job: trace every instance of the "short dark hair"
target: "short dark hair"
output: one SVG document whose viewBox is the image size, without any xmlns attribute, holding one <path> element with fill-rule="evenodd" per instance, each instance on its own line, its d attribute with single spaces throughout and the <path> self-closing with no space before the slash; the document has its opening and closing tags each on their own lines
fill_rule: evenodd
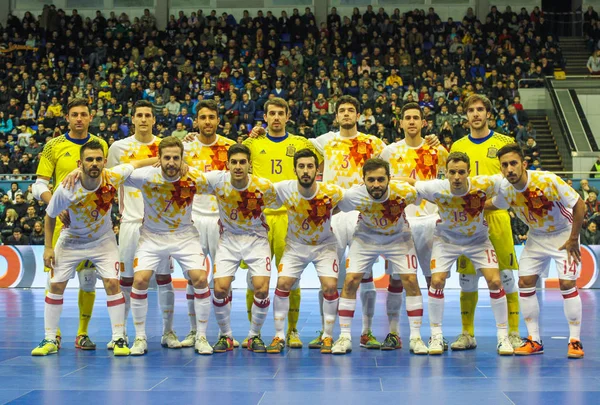
<svg viewBox="0 0 600 405">
<path fill-rule="evenodd" d="M 153 116 L 154 116 L 154 108 L 152 103 L 146 100 L 138 100 L 134 105 L 132 115 L 136 115 L 135 114 L 138 108 L 150 108 L 151 111 Z"/>
<path fill-rule="evenodd" d="M 249 161 L 250 159 L 251 161 L 251 152 L 249 148 L 245 145 L 241 144 L 233 144 L 228 150 L 227 157 L 228 161 L 229 161 L 231 157 L 235 154 L 241 153 L 246 155 Z"/>
<path fill-rule="evenodd" d="M 335 107 L 336 115 L 342 103 L 343 104 L 352 104 L 355 108 L 358 114 L 359 112 L 360 114 L 360 104 L 358 100 L 352 96 L 348 95 L 343 95 L 345 96 L 340 97 Z"/>
<path fill-rule="evenodd" d="M 388 162 L 380 158 L 371 158 L 367 160 L 363 166 L 363 179 L 367 173 L 381 168 L 384 168 L 387 176 L 390 177 L 390 166 Z"/>
<path fill-rule="evenodd" d="M 469 169 L 470 167 L 470 159 L 468 155 L 462 152 L 453 152 L 448 155 L 446 164 L 446 168 L 450 162 L 465 162 L 467 165 Z"/>
<path fill-rule="evenodd" d="M 104 156 L 104 149 L 102 145 L 99 141 L 94 139 L 95 140 L 91 140 L 83 145 L 80 149 L 80 159 L 83 159 L 84 152 L 87 150 L 102 150 Z"/>
<path fill-rule="evenodd" d="M 288 114 L 289 112 L 289 106 L 287 102 L 283 98 L 275 97 L 266 102 L 264 105 L 264 110 L 265 114 L 267 114 L 270 106 L 275 106 L 280 107 L 285 109 L 285 113 Z"/>
<path fill-rule="evenodd" d="M 195 114 L 198 116 L 200 112 L 201 109 L 206 108 L 218 114 L 218 104 L 213 100 L 209 99 L 207 100 L 202 100 L 197 104 L 196 109 L 197 113 Z"/>
<path fill-rule="evenodd" d="M 310 157 L 314 158 L 315 164 L 316 165 L 318 165 L 319 161 L 317 156 L 315 152 L 313 150 L 306 148 L 304 148 L 295 153 L 293 159 L 294 167 L 298 166 L 297 165 L 298 160 L 302 158 L 310 158 Z"/>
<path fill-rule="evenodd" d="M 88 100 L 84 98 L 73 98 L 67 105 L 67 114 L 71 109 L 75 107 L 87 107 L 89 112 L 89 107 Z"/>
<path fill-rule="evenodd" d="M 402 120 L 406 111 L 409 110 L 415 109 L 419 111 L 419 114 L 422 120 L 423 116 L 423 113 L 418 103 L 414 102 L 409 102 L 411 103 L 407 103 L 402 107 L 400 116 L 401 116 Z"/>
<path fill-rule="evenodd" d="M 512 143 L 504 146 L 498 150 L 497 154 L 497 158 L 499 159 L 504 155 L 510 153 L 515 153 L 520 156 L 521 161 L 525 161 L 525 156 L 523 151 L 521 147 L 516 143 Z"/>
<path fill-rule="evenodd" d="M 178 138 L 174 136 L 169 136 L 164 138 L 163 138 L 159 144 L 158 150 L 159 156 L 159 157 L 162 156 L 162 150 L 169 147 L 179 147 L 181 151 L 180 155 L 183 155 L 184 147 L 182 141 Z"/>
</svg>

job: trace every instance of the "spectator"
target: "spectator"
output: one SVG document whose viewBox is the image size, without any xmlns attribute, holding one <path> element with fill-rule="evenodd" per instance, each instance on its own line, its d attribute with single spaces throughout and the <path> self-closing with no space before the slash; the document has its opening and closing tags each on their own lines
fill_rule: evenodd
<svg viewBox="0 0 600 405">
<path fill-rule="evenodd" d="M 18 224 L 18 220 L 19 218 L 17 212 L 12 208 L 6 209 L 5 219 L 3 223 L 0 223 L 0 234 L 3 241 L 6 241 L 9 237 L 13 235 L 13 230 Z"/>
<path fill-rule="evenodd" d="M 517 132 L 516 141 L 522 146 L 520 147 L 525 147 L 526 143 L 527 143 L 527 139 L 531 138 L 535 140 L 536 139 L 536 135 L 537 133 L 531 122 L 528 122 L 525 128 Z"/>
<path fill-rule="evenodd" d="M 577 191 L 581 198 L 585 201 L 587 200 L 590 192 L 594 192 L 596 196 L 599 194 L 598 189 L 592 186 L 590 186 L 589 181 L 586 179 L 581 179 L 580 182 L 580 186 L 578 190 Z"/>
<path fill-rule="evenodd" d="M 600 178 L 600 154 L 597 158 L 597 159 L 593 166 L 591 167 L 590 172 L 594 172 L 595 174 L 592 175 L 592 178 Z"/>
<path fill-rule="evenodd" d="M 188 114 L 188 110 L 186 108 L 182 108 L 179 115 L 176 117 L 175 121 L 177 124 L 181 123 L 184 129 L 189 132 L 193 129 L 193 123 L 194 125 L 193 118 Z"/>
<path fill-rule="evenodd" d="M 7 193 L 8 197 L 12 204 L 16 204 L 17 202 L 17 195 L 22 195 L 22 191 L 19 187 L 17 182 L 13 182 L 10 189 Z"/>
<path fill-rule="evenodd" d="M 513 236 L 513 240 L 515 245 L 521 245 L 525 243 L 527 239 L 528 230 L 528 226 L 516 216 L 513 210 L 509 210 L 509 215 L 511 219 L 511 225 Z"/>
<path fill-rule="evenodd" d="M 182 123 L 183 122 L 177 122 L 176 127 L 176 128 L 171 134 L 171 135 L 176 137 L 179 139 L 184 139 L 188 132 L 184 127 Z"/>
<path fill-rule="evenodd" d="M 16 202 L 13 203 L 12 207 L 17 213 L 20 219 L 21 218 L 25 216 L 27 212 L 28 204 L 26 203 L 22 193 L 18 193 L 15 198 Z"/>
<path fill-rule="evenodd" d="M 29 243 L 29 238 L 28 238 L 24 235 L 23 234 L 21 228 L 17 227 L 14 227 L 12 235 L 7 238 L 4 243 L 7 245 L 28 245 Z"/>
<path fill-rule="evenodd" d="M 585 201 L 586 209 L 585 222 L 586 224 L 591 221 L 596 220 L 600 212 L 600 202 L 597 198 L 597 193 L 593 191 L 590 191 L 586 200 Z"/>
<path fill-rule="evenodd" d="M 35 222 L 42 220 L 38 217 L 34 206 L 29 205 L 27 209 L 25 217 L 20 218 L 20 225 L 22 229 L 24 234 L 28 235 L 32 232 Z"/>
<path fill-rule="evenodd" d="M 535 158 L 539 158 L 540 154 L 539 153 L 539 149 L 534 139 L 532 138 L 528 138 L 526 142 L 526 144 L 523 150 L 525 157 L 526 160 L 530 162 Z"/>
<path fill-rule="evenodd" d="M 33 229 L 30 235 L 29 236 L 29 245 L 44 245 L 45 240 L 44 227 L 43 222 L 41 221 L 36 221 L 34 224 Z"/>
<path fill-rule="evenodd" d="M 590 221 L 587 225 L 587 227 L 583 228 L 580 234 L 580 243 L 583 245 L 600 245 L 600 233 L 598 230 L 598 224 L 594 221 Z"/>
<path fill-rule="evenodd" d="M 600 73 L 600 49 L 596 50 L 595 50 L 593 54 L 589 57 L 587 64 L 587 68 L 590 74 L 595 75 L 599 75 Z"/>
</svg>

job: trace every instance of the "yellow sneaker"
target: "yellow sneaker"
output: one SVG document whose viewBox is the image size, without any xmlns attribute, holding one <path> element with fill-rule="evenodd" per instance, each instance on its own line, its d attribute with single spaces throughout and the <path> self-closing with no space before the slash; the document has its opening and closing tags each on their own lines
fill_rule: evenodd
<svg viewBox="0 0 600 405">
<path fill-rule="evenodd" d="M 284 340 L 278 337 L 274 337 L 271 343 L 266 349 L 267 353 L 273 353 L 277 354 L 282 352 L 284 350 L 284 346 L 285 344 Z"/>
<path fill-rule="evenodd" d="M 114 356 L 129 356 L 130 354 L 130 350 L 124 338 L 117 339 L 119 340 L 114 341 L 113 352 Z"/>
<path fill-rule="evenodd" d="M 291 329 L 293 330 L 289 330 L 286 339 L 286 343 L 289 348 L 292 348 L 296 349 L 297 348 L 301 349 L 303 347 L 303 343 L 300 339 L 298 331 L 295 329 Z"/>
<path fill-rule="evenodd" d="M 54 354 L 58 353 L 58 345 L 56 340 L 50 340 L 44 339 L 37 347 L 32 350 L 31 355 L 34 356 L 45 356 L 50 354 Z"/>
</svg>

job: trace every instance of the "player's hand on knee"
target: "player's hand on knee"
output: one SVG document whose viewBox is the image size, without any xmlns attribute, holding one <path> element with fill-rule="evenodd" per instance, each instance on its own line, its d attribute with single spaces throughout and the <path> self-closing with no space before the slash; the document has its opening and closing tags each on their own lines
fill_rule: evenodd
<svg viewBox="0 0 600 405">
<path fill-rule="evenodd" d="M 72 190 L 77 182 L 80 178 L 82 173 L 81 169 L 77 168 L 70 173 L 65 177 L 61 183 L 64 188 L 68 190 Z"/>
<path fill-rule="evenodd" d="M 70 226 L 70 216 L 68 210 L 63 210 L 58 216 L 59 220 L 62 222 L 64 227 L 67 228 Z"/>
<path fill-rule="evenodd" d="M 559 251 L 566 250 L 568 255 L 569 263 L 570 264 L 572 263 L 579 264 L 581 260 L 581 254 L 579 242 L 578 238 L 569 238 L 559 249 Z"/>
</svg>

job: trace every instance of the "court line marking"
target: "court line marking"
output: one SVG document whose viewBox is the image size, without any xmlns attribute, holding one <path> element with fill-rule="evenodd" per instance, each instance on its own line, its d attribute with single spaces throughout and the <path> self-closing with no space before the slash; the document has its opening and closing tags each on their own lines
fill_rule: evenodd
<svg viewBox="0 0 600 405">
<path fill-rule="evenodd" d="M 381 391 L 383 392 L 384 391 L 382 382 L 382 378 L 379 378 Z"/>
<path fill-rule="evenodd" d="M 148 391 L 150 391 L 157 387 L 157 386 L 161 384 L 167 380 L 168 380 L 169 377 L 165 377 L 165 378 L 156 384 L 152 387 L 147 390 Z"/>
<path fill-rule="evenodd" d="M 257 405 L 261 405 L 260 404 L 265 396 L 266 395 L 266 391 L 265 391 L 258 402 Z"/>
<path fill-rule="evenodd" d="M 507 395 L 504 391 L 501 391 L 503 395 L 507 398 L 512 405 L 516 405 L 515 402 L 512 401 Z"/>
<path fill-rule="evenodd" d="M 485 379 L 489 378 L 476 366 L 475 365 L 476 370 L 482 374 L 484 378 L 487 378 Z"/>
<path fill-rule="evenodd" d="M 33 392 L 34 391 L 36 390 L 34 389 L 32 389 L 16 398 L 11 399 L 13 400 L 6 402 L 9 403 L 23 397 L 28 394 Z M 41 391 L 43 391 L 42 389 Z"/>
<path fill-rule="evenodd" d="M 79 371 L 84 369 L 88 367 L 88 365 L 86 365 L 78 369 L 61 376 L 61 378 L 67 377 L 68 376 Z"/>
</svg>

